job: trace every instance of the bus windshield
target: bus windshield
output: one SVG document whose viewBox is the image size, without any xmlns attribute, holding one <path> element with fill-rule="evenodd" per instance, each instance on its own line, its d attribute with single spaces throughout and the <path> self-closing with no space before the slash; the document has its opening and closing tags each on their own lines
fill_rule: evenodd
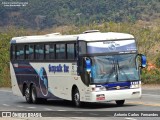
<svg viewBox="0 0 160 120">
<path fill-rule="evenodd" d="M 92 73 L 91 71 L 92 79 L 92 83 L 102 83 L 115 82 L 119 82 L 130 81 L 139 80 L 139 71 L 137 65 L 138 67 L 136 60 L 136 54 L 125 54 L 121 55 L 117 55 L 103 56 L 99 56 L 91 57 L 92 61 Z"/>
</svg>

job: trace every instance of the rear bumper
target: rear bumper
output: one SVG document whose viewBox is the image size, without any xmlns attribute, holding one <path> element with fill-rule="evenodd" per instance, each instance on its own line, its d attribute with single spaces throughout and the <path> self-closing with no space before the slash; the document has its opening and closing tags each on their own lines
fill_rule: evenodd
<svg viewBox="0 0 160 120">
<path fill-rule="evenodd" d="M 111 101 L 120 100 L 131 99 L 140 98 L 142 93 L 141 88 L 136 89 L 118 90 L 103 91 L 99 92 L 91 92 L 90 101 L 88 102 L 100 102 Z"/>
</svg>

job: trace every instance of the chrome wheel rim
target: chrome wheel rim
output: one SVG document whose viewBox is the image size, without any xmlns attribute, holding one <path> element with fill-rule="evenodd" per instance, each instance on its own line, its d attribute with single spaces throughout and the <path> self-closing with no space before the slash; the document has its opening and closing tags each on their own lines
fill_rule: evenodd
<svg viewBox="0 0 160 120">
<path fill-rule="evenodd" d="M 34 89 L 32 89 L 32 97 L 33 103 L 36 99 L 36 96 L 34 92 Z"/>
<path fill-rule="evenodd" d="M 80 97 L 79 93 L 77 91 L 74 97 L 74 98 L 76 105 L 79 105 Z"/>
<path fill-rule="evenodd" d="M 27 87 L 25 91 L 25 95 L 27 102 L 29 99 L 29 89 Z"/>
</svg>

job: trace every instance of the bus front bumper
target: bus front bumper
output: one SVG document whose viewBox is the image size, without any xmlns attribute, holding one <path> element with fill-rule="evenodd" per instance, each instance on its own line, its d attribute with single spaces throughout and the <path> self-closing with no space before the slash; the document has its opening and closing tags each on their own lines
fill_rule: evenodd
<svg viewBox="0 0 160 120">
<path fill-rule="evenodd" d="M 109 101 L 122 100 L 129 99 L 140 98 L 142 93 L 141 90 L 141 88 L 137 88 L 139 89 L 132 89 L 116 90 L 105 91 L 95 92 L 91 92 L 90 101 L 91 102 L 102 102 Z"/>
</svg>

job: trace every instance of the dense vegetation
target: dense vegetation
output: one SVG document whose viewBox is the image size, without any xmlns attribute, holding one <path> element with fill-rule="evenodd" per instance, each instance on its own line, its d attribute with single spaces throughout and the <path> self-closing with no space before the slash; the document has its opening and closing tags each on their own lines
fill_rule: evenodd
<svg viewBox="0 0 160 120">
<path fill-rule="evenodd" d="M 42 34 L 46 34 L 54 32 L 59 32 L 63 34 L 74 34 L 81 33 L 89 29 L 98 29 L 103 32 L 121 32 L 133 34 L 137 40 L 137 44 L 139 49 L 139 52 L 145 54 L 147 57 L 148 67 L 142 70 L 142 79 L 143 83 L 160 83 L 160 48 L 159 50 L 160 42 L 160 19 L 159 21 L 160 13 L 160 0 L 4 0 L 7 1 L 27 1 L 28 5 L 25 7 L 6 7 L 0 3 L 0 86 L 11 86 L 9 68 L 9 42 L 12 37 L 17 36 L 29 35 Z"/>
<path fill-rule="evenodd" d="M 118 32 L 130 33 L 132 34 L 136 37 L 139 50 L 139 53 L 143 53 L 147 56 L 148 64 L 148 66 L 151 62 L 153 66 L 153 68 L 149 69 L 147 68 L 142 70 L 142 79 L 143 83 L 158 83 L 160 84 L 160 56 L 160 52 L 159 48 L 160 44 L 160 28 L 157 26 L 160 26 L 160 21 L 158 21 L 150 23 L 142 21 L 138 21 L 135 23 L 123 23 L 105 22 L 101 24 L 98 24 L 94 23 L 87 26 L 75 27 L 77 26 L 63 26 L 55 28 L 46 29 L 41 31 L 37 30 L 24 29 L 20 29 L 15 27 L 8 27 L 2 31 L 0 31 L 0 82 L 0 86 L 10 86 L 9 62 L 9 42 L 11 38 L 11 37 L 16 36 L 28 35 L 41 34 L 45 34 L 50 33 L 56 31 L 56 32 L 60 32 L 64 34 L 72 34 L 81 33 L 86 30 L 91 29 L 98 29 L 103 32 L 109 32 L 107 31 Z"/>
<path fill-rule="evenodd" d="M 74 24 L 83 25 L 89 24 L 94 22 L 97 23 L 103 23 L 104 21 L 109 22 L 111 21 L 116 22 L 134 22 L 138 20 L 149 21 L 151 21 L 160 17 L 160 0 L 4 0 L 7 1 L 24 1 L 29 3 L 24 7 L 7 7 L 2 4 L 0 4 L 0 26 L 13 25 L 26 28 L 42 29 L 48 27 L 64 25 L 70 25 Z"/>
</svg>

